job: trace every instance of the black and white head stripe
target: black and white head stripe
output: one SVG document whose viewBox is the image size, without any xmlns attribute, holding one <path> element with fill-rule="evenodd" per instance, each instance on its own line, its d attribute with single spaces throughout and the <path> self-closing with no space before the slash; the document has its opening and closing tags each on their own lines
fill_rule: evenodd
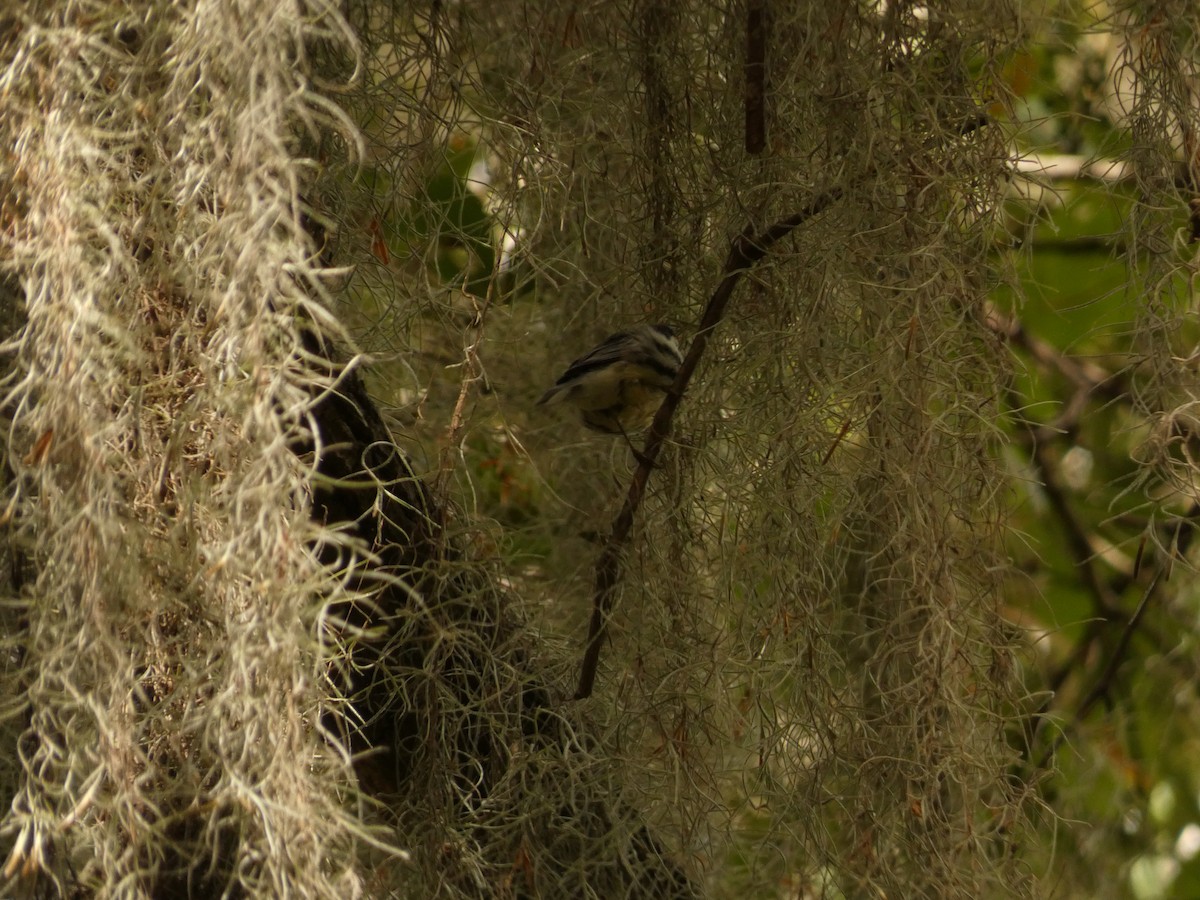
<svg viewBox="0 0 1200 900">
<path fill-rule="evenodd" d="M 668 325 L 659 323 L 643 330 L 642 337 L 652 342 L 655 348 L 652 355 L 664 362 L 670 359 L 669 374 L 674 377 L 683 361 L 683 356 L 676 340 L 673 329 Z"/>
</svg>

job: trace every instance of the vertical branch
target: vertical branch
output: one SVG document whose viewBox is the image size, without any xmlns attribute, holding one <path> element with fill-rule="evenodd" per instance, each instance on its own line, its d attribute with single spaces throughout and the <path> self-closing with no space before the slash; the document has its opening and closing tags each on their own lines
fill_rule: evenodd
<svg viewBox="0 0 1200 900">
<path fill-rule="evenodd" d="M 760 155 L 766 148 L 765 82 L 766 74 L 766 36 L 767 0 L 749 0 L 746 21 L 747 49 L 745 68 L 745 147 L 747 154 Z"/>
<path fill-rule="evenodd" d="M 681 120 L 681 112 L 687 109 L 686 88 L 680 89 L 676 69 L 682 32 L 679 22 L 681 6 L 671 0 L 654 0 L 643 5 L 636 23 L 641 82 L 644 90 L 642 114 L 644 166 L 642 187 L 649 212 L 649 237 L 645 245 L 642 261 L 649 289 L 666 295 L 681 294 L 690 256 L 681 237 L 682 196 L 679 189 L 680 171 L 679 139 L 687 133 L 688 123 Z"/>
</svg>

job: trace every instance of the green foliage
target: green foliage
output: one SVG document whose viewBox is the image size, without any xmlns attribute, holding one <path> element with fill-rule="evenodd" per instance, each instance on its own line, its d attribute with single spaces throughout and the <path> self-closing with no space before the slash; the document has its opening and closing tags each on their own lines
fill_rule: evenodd
<svg viewBox="0 0 1200 900">
<path fill-rule="evenodd" d="M 443 157 L 423 185 L 420 196 L 391 204 L 371 224 L 372 252 L 381 263 L 389 264 L 392 258 L 427 260 L 436 283 L 447 288 L 456 288 L 482 298 L 486 296 L 495 273 L 498 240 L 497 226 L 481 198 L 488 186 L 471 182 L 479 147 L 475 141 L 460 136 L 449 141 Z M 388 197 L 395 187 L 387 167 L 367 168 L 362 174 L 362 187 L 371 196 Z"/>
<path fill-rule="evenodd" d="M 1154 548 L 1174 516 L 1192 517 L 1189 498 L 1150 478 L 1139 461 L 1158 412 L 1137 401 L 1144 374 L 1134 343 L 1148 298 L 1141 292 L 1148 272 L 1129 229 L 1141 198 L 1135 185 L 1080 180 L 1060 183 L 1041 193 L 1032 222 L 1016 227 L 1024 246 L 1010 253 L 1020 275 L 1019 290 L 1003 288 L 995 293 L 996 305 L 1023 328 L 1013 347 L 1019 362 L 1009 396 L 1013 511 L 1009 546 L 1017 571 L 1006 590 L 1016 618 L 1037 635 L 1037 664 L 1029 679 L 1030 689 L 1055 688 L 1047 713 L 1054 723 L 1027 754 L 1036 760 L 1060 732 L 1064 738 L 1048 794 L 1058 815 L 1089 824 L 1059 827 L 1058 867 L 1080 866 L 1080 887 L 1063 896 L 1195 897 L 1200 871 L 1194 850 L 1186 857 L 1175 848 L 1181 834 L 1200 827 L 1196 806 L 1200 715 L 1191 677 L 1194 671 L 1196 598 L 1189 585 L 1187 560 L 1170 560 Z M 1038 51 L 1037 78 L 1019 89 L 1031 108 L 1040 102 L 1054 115 L 1031 133 L 1061 149 L 1114 152 L 1123 141 L 1109 120 L 1079 114 L 1094 72 L 1071 98 L 1036 85 L 1062 85 L 1062 67 L 1089 62 L 1065 61 L 1050 47 Z M 1183 317 L 1168 335 L 1173 347 L 1192 347 L 1200 333 L 1193 318 Z M 1155 288 L 1162 296 L 1188 296 L 1188 270 L 1181 266 Z M 1151 573 L 1164 566 L 1176 570 L 1172 584 L 1151 584 Z M 1027 202 L 1012 203 L 1013 219 L 1026 217 Z M 1178 208 L 1175 227 L 1186 229 L 1186 209 Z M 1131 626 L 1134 611 L 1146 599 L 1144 618 Z M 1103 698 L 1084 709 L 1085 699 L 1098 690 Z M 1192 255 L 1181 246 L 1177 263 Z"/>
</svg>

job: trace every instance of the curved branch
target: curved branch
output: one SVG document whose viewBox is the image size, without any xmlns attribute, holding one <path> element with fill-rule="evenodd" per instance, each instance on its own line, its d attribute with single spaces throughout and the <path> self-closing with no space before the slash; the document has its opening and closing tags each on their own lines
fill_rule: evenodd
<svg viewBox="0 0 1200 900">
<path fill-rule="evenodd" d="M 743 274 L 766 255 L 770 248 L 801 224 L 825 211 L 842 196 L 841 188 L 833 188 L 818 195 L 802 210 L 776 222 L 755 237 L 750 225 L 733 240 L 723 270 L 723 277 L 709 300 L 694 338 L 673 385 L 654 419 L 644 448 L 638 456 L 639 464 L 631 482 L 625 500 L 597 562 L 593 605 L 587 642 L 575 699 L 586 699 L 592 693 L 602 644 L 615 589 L 622 576 L 622 557 L 634 519 L 644 497 L 649 477 L 668 434 L 675 411 L 707 346 L 709 335 L 722 318 L 733 291 Z"/>
</svg>

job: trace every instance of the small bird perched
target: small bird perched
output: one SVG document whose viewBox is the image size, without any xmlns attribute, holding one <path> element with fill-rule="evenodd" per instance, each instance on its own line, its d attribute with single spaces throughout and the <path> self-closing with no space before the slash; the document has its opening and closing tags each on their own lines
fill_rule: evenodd
<svg viewBox="0 0 1200 900">
<path fill-rule="evenodd" d="M 552 387 L 538 401 L 539 405 L 562 401 L 569 402 L 581 410 L 584 424 L 594 430 L 611 434 L 625 434 L 648 425 L 675 379 L 683 358 L 671 328 L 666 324 L 641 325 L 633 331 L 614 333 L 585 355 L 573 361 Z"/>
</svg>

